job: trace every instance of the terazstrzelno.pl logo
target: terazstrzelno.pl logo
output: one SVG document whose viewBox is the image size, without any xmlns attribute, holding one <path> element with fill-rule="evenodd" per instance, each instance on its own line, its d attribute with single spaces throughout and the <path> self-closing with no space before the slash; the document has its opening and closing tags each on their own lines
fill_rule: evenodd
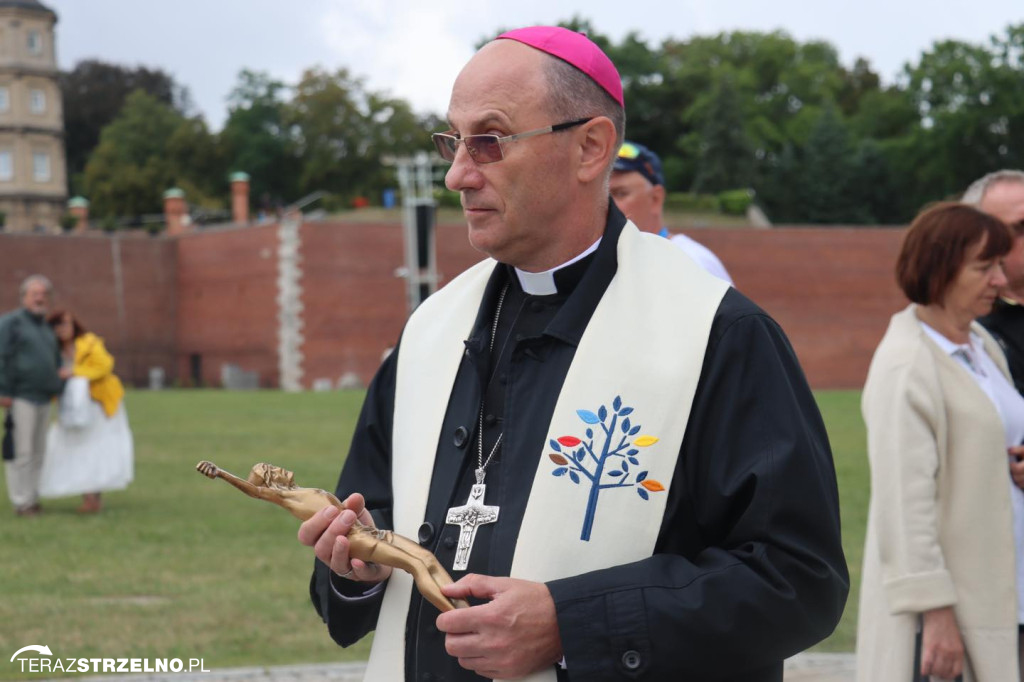
<svg viewBox="0 0 1024 682">
<path fill-rule="evenodd" d="M 48 645 L 29 645 L 21 648 L 13 654 L 10 660 L 21 673 L 52 673 L 56 672 L 69 673 L 185 673 L 211 672 L 205 666 L 202 658 L 88 658 L 55 656 Z"/>
</svg>

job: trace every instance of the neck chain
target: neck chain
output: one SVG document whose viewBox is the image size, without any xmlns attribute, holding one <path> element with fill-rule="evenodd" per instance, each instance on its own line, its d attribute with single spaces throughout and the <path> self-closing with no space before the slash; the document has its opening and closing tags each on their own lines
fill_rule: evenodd
<svg viewBox="0 0 1024 682">
<path fill-rule="evenodd" d="M 477 483 L 482 485 L 484 478 L 484 472 L 499 447 L 504 433 L 500 433 L 485 461 L 483 454 L 484 406 L 482 399 L 478 416 L 478 466 L 475 473 Z M 494 319 L 492 325 L 492 331 L 489 349 L 489 353 L 493 354 L 498 325 L 504 301 L 509 285 L 506 283 L 501 292 L 496 307 Z"/>
<path fill-rule="evenodd" d="M 481 397 L 478 425 L 478 466 L 475 471 L 476 484 L 472 486 L 469 496 L 465 505 L 449 508 L 446 518 L 446 524 L 459 526 L 460 531 L 458 543 L 453 564 L 453 570 L 466 570 L 478 528 L 482 525 L 496 522 L 500 511 L 499 506 L 486 506 L 484 499 L 486 488 L 484 483 L 485 471 L 501 443 L 503 431 L 498 437 L 492 449 L 485 460 L 483 456 L 483 417 L 484 401 Z M 490 352 L 493 353 L 497 329 L 503 304 L 509 285 L 506 283 L 499 297 L 495 312 L 490 343 Z"/>
</svg>

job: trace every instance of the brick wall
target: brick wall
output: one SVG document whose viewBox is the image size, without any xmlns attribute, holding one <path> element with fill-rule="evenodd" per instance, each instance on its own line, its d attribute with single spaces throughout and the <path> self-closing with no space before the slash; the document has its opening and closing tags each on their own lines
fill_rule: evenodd
<svg viewBox="0 0 1024 682">
<path fill-rule="evenodd" d="M 278 332 L 277 273 L 278 240 L 276 224 L 241 228 L 219 228 L 168 239 L 177 246 L 177 326 L 175 339 L 176 375 L 180 383 L 187 385 L 196 383 L 193 373 L 193 358 L 198 358 L 202 385 L 220 385 L 221 364 L 231 363 L 245 370 L 258 372 L 261 386 L 272 387 L 278 384 Z"/>
<path fill-rule="evenodd" d="M 87 328 L 101 336 L 116 358 L 116 372 L 131 383 L 146 384 L 149 367 L 161 366 L 169 372 L 174 364 L 175 330 L 177 325 L 176 292 L 176 250 L 173 241 L 136 235 L 113 238 L 102 235 L 56 235 L 0 234 L 0 312 L 18 307 L 18 287 L 25 277 L 37 273 L 45 274 L 55 285 L 57 305 L 74 311 Z"/>
<path fill-rule="evenodd" d="M 130 383 L 145 386 L 149 366 L 163 366 L 170 382 L 191 383 L 194 357 L 199 357 L 202 383 L 219 386 L 221 363 L 229 362 L 259 373 L 261 386 L 278 385 L 277 226 L 213 229 L 176 238 L 138 236 L 72 235 L 57 236 L 0 234 L 0 311 L 17 306 L 17 284 L 33 271 L 49 275 L 58 289 L 59 303 L 73 308 L 88 326 L 105 338 L 117 358 L 119 374 Z M 769 230 L 695 229 L 686 232 L 716 252 L 735 279 L 737 287 L 777 319 L 790 338 L 813 387 L 861 387 L 872 354 L 892 313 L 906 305 L 891 274 L 902 233 L 893 229 L 777 228 Z M 404 263 L 401 225 L 385 223 L 307 222 L 301 228 L 300 266 L 303 272 L 303 383 L 308 388 L 318 377 L 334 381 L 351 372 L 368 383 L 386 350 L 396 342 L 406 316 L 406 282 L 394 274 Z M 464 224 L 441 224 L 437 233 L 438 269 L 444 283 L 483 257 L 468 245 Z"/>
</svg>

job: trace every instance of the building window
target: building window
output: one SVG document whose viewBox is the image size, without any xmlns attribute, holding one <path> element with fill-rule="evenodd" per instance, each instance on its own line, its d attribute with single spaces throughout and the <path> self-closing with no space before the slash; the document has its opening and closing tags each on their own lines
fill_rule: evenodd
<svg viewBox="0 0 1024 682">
<path fill-rule="evenodd" d="M 35 30 L 27 32 L 28 47 L 29 53 L 35 55 L 40 55 L 42 52 L 42 38 L 40 32 Z"/>
<path fill-rule="evenodd" d="M 33 179 L 37 182 L 46 182 L 50 180 L 50 158 L 48 154 L 44 152 L 37 152 L 33 154 Z"/>
<path fill-rule="evenodd" d="M 12 152 L 9 150 L 0 150 L 0 181 L 9 181 L 13 179 L 13 161 Z"/>
<path fill-rule="evenodd" d="M 6 112 L 10 110 L 10 99 L 9 88 L 6 86 L 0 86 L 0 112 Z"/>
<path fill-rule="evenodd" d="M 45 112 L 46 106 L 46 102 L 45 91 L 37 89 L 32 89 L 30 92 L 30 111 L 35 114 L 41 114 Z"/>
</svg>

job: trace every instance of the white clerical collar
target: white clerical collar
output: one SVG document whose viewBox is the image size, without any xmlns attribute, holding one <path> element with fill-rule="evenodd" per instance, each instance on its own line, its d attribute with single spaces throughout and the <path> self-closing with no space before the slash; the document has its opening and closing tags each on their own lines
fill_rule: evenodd
<svg viewBox="0 0 1024 682">
<path fill-rule="evenodd" d="M 527 272 L 515 267 L 516 274 L 524 293 L 532 295 L 549 295 L 557 293 L 557 287 L 555 282 L 554 275 L 557 271 L 579 261 L 595 251 L 600 243 L 600 238 L 589 247 L 589 248 L 570 260 L 547 271 L 536 273 Z"/>
</svg>

